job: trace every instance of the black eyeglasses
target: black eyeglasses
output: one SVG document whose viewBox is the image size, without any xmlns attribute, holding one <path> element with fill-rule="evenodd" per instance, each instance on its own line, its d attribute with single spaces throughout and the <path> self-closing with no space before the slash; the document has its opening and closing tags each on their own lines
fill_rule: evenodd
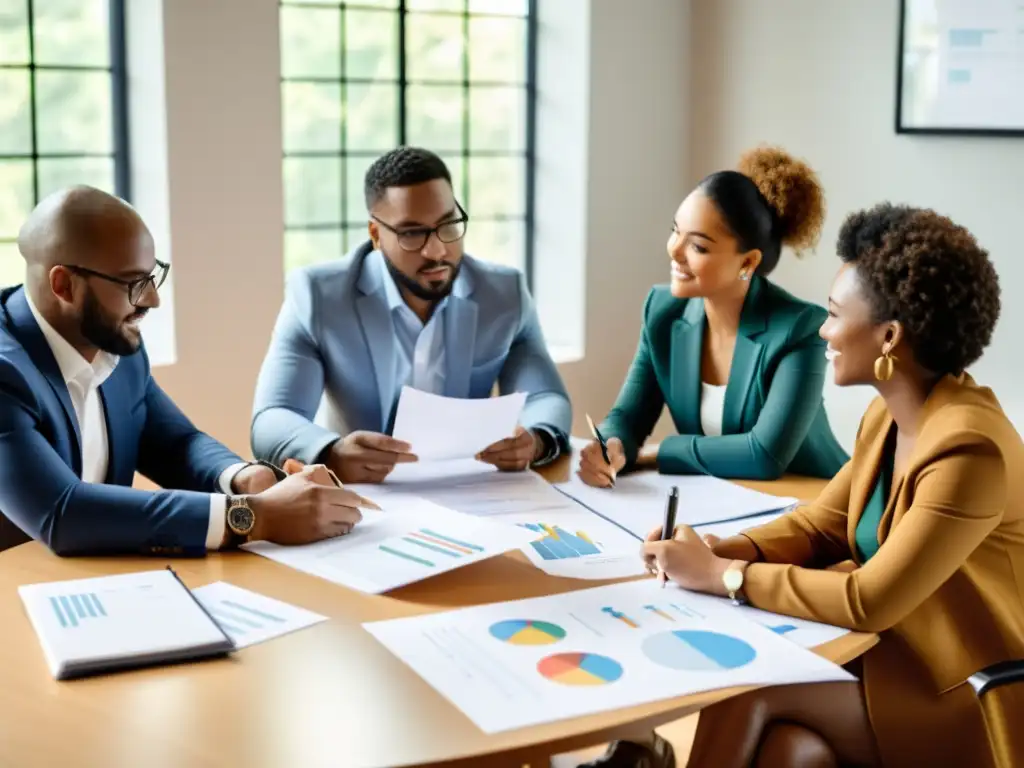
<svg viewBox="0 0 1024 768">
<path fill-rule="evenodd" d="M 127 287 L 129 302 L 136 307 L 151 285 L 155 291 L 159 289 L 166 279 L 170 268 L 170 264 L 156 260 L 157 267 L 154 272 L 150 275 L 130 280 L 116 277 L 83 267 L 75 265 L 61 265 L 78 274 L 98 278 Z"/>
<path fill-rule="evenodd" d="M 447 244 L 455 242 L 463 238 L 467 230 L 468 216 L 457 200 L 456 205 L 460 217 L 443 223 L 433 228 L 423 227 L 404 229 L 399 230 L 371 214 L 371 218 L 386 229 L 395 234 L 399 246 L 404 250 L 414 252 L 421 251 L 426 245 L 430 236 L 434 233 L 441 242 Z"/>
</svg>

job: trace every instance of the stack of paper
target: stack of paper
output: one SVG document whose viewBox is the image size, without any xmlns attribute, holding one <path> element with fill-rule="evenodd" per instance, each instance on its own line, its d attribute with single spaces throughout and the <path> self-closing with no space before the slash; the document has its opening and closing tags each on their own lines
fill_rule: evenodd
<svg viewBox="0 0 1024 768">
<path fill-rule="evenodd" d="M 56 679 L 63 679 L 139 666 L 204 658 L 227 653 L 235 649 L 232 642 L 170 569 L 122 575 L 20 586 L 19 592 L 31 622 L 40 640 L 50 671 Z"/>
<path fill-rule="evenodd" d="M 450 509 L 520 527 L 537 534 L 537 540 L 522 548 L 523 553 L 540 569 L 554 576 L 585 579 L 609 579 L 644 574 L 644 568 L 639 553 L 640 542 L 635 536 L 589 511 L 533 472 L 499 472 L 495 467 L 472 460 L 400 464 L 382 485 L 353 485 L 349 488 L 384 505 L 397 494 L 418 496 Z"/>
</svg>

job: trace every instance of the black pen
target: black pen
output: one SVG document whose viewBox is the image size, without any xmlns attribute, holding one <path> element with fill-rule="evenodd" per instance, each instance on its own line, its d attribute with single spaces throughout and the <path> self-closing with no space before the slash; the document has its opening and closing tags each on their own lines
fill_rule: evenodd
<svg viewBox="0 0 1024 768">
<path fill-rule="evenodd" d="M 599 444 L 602 452 L 602 457 L 606 464 L 611 465 L 607 447 L 607 443 L 599 431 L 590 415 L 586 413 L 586 419 L 592 434 Z M 611 484 L 614 485 L 614 478 L 611 479 Z"/>
<path fill-rule="evenodd" d="M 679 493 L 677 486 L 672 486 L 668 497 L 662 531 L 661 540 L 670 540 L 673 536 L 678 505 Z M 659 565 L 659 579 L 663 588 L 667 579 L 666 575 Z"/>
</svg>

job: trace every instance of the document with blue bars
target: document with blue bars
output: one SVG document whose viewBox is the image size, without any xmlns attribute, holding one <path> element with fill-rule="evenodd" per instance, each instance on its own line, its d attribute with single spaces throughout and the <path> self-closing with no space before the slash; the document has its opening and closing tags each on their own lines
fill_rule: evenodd
<svg viewBox="0 0 1024 768">
<path fill-rule="evenodd" d="M 133 667 L 220 655 L 234 650 L 234 643 L 170 569 L 77 580 L 19 586 L 19 594 L 42 646 L 46 662 L 54 678 L 63 679 Z"/>
</svg>

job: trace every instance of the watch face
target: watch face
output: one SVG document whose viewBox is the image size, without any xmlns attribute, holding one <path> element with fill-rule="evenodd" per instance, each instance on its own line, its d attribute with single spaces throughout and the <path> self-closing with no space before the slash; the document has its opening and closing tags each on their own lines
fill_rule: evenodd
<svg viewBox="0 0 1024 768">
<path fill-rule="evenodd" d="M 733 569 L 726 571 L 723 575 L 723 581 L 726 588 L 732 591 L 736 591 L 742 586 L 743 580 L 743 575 L 741 571 Z"/>
<path fill-rule="evenodd" d="M 228 520 L 229 525 L 234 532 L 243 535 L 248 534 L 251 530 L 254 524 L 255 518 L 253 512 L 246 506 L 235 506 L 230 510 Z"/>
</svg>

